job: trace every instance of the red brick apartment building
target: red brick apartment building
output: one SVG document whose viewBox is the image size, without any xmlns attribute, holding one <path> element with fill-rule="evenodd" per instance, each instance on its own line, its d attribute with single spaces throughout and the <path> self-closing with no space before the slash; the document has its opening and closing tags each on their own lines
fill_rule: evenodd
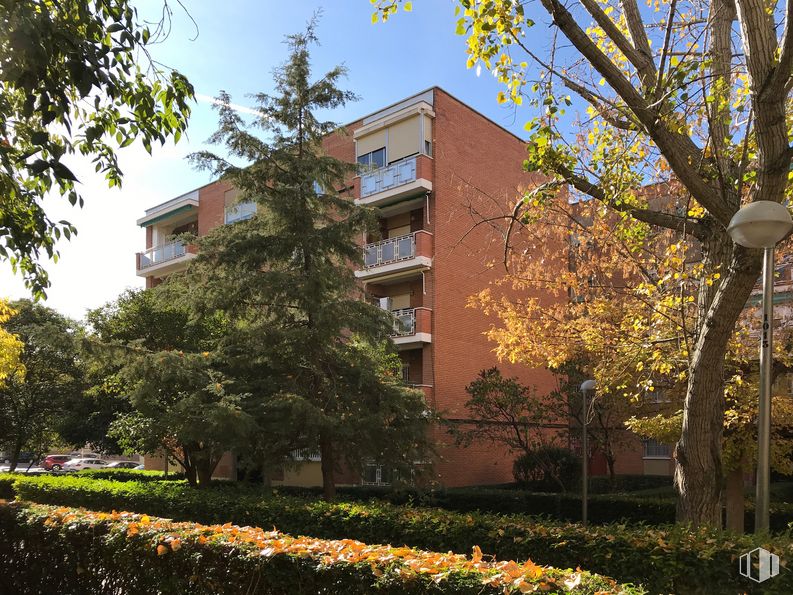
<svg viewBox="0 0 793 595">
<path fill-rule="evenodd" d="M 370 166 L 353 180 L 354 201 L 377 208 L 380 219 L 380 236 L 364 238 L 364 265 L 354 273 L 369 295 L 398 319 L 393 338 L 401 356 L 405 381 L 423 389 L 429 404 L 448 419 L 465 420 L 466 387 L 481 370 L 498 364 L 502 372 L 542 391 L 552 390 L 554 380 L 547 371 L 498 362 L 484 333 L 491 323 L 480 311 L 467 307 L 468 299 L 504 273 L 495 266 L 503 257 L 503 238 L 491 227 L 473 224 L 482 217 L 507 213 L 521 189 L 531 185 L 533 178 L 522 170 L 525 142 L 436 86 L 348 124 L 347 135 L 330 135 L 324 144 L 328 153 L 340 159 Z M 194 254 L 184 244 L 167 240 L 172 235 L 189 231 L 203 235 L 211 229 L 253 215 L 256 205 L 237 202 L 234 189 L 219 180 L 149 209 L 137 223 L 146 229 L 146 250 L 137 254 L 136 269 L 149 288 L 168 274 L 185 268 Z M 441 445 L 434 467 L 438 482 L 450 486 L 511 482 L 513 456 L 487 443 L 457 449 L 441 429 L 435 437 Z M 621 457 L 619 473 L 670 473 L 669 450 L 651 448 L 642 459 L 637 449 L 632 457 Z M 315 462 L 284 478 L 287 483 L 320 484 L 319 465 Z M 364 483 L 385 483 L 388 477 L 374 465 L 364 473 Z"/>
</svg>

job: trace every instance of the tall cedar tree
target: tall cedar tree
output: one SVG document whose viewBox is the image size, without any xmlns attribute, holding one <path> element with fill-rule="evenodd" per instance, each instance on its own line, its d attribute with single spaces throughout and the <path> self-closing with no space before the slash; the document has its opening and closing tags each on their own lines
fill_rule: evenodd
<svg viewBox="0 0 793 595">
<path fill-rule="evenodd" d="M 350 266 L 362 258 L 356 240 L 374 219 L 371 212 L 354 204 L 348 188 L 354 166 L 323 153 L 322 142 L 327 135 L 344 133 L 334 123 L 318 120 L 315 111 L 337 108 L 356 97 L 336 86 L 346 69 L 337 66 L 315 82 L 310 81 L 309 46 L 316 41 L 313 21 L 304 33 L 288 36 L 289 60 L 274 72 L 277 95 L 255 94 L 260 115 L 250 128 L 230 106 L 227 93 L 219 96 L 219 128 L 210 141 L 224 146 L 230 155 L 244 163 L 240 166 L 207 151 L 192 156 L 195 163 L 228 181 L 239 191 L 241 200 L 256 201 L 258 211 L 252 219 L 218 228 L 199 241 L 199 253 L 184 279 L 173 279 L 171 294 L 180 295 L 200 314 L 221 309 L 236 325 L 236 334 L 229 338 L 227 347 L 249 378 L 249 408 L 259 410 L 263 438 L 275 436 L 321 454 L 324 495 L 328 500 L 335 496 L 335 473 L 340 462 L 356 468 L 371 459 L 407 474 L 416 461 L 426 459 L 428 419 L 422 394 L 401 385 L 397 356 L 386 348 L 393 321 L 382 311 L 363 300 Z M 262 130 L 271 141 L 263 141 L 250 130 Z"/>
</svg>

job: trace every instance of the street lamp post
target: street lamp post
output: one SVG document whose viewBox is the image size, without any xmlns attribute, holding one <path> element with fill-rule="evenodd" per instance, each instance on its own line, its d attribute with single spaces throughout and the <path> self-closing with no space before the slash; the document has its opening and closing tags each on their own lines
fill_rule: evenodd
<svg viewBox="0 0 793 595">
<path fill-rule="evenodd" d="M 588 411 L 590 398 L 594 392 L 596 387 L 595 381 L 590 379 L 583 382 L 580 387 L 582 395 L 582 524 L 586 527 L 588 520 L 588 430 Z"/>
<path fill-rule="evenodd" d="M 771 398 L 771 365 L 773 354 L 773 296 L 774 246 L 793 229 L 793 222 L 786 207 L 773 201 L 755 201 L 742 208 L 733 216 L 728 227 L 728 231 L 734 242 L 744 247 L 764 249 L 763 269 L 762 316 L 762 326 L 760 346 L 760 384 L 758 414 L 758 454 L 756 478 L 755 533 L 764 533 L 768 531 L 769 520 Z"/>
</svg>

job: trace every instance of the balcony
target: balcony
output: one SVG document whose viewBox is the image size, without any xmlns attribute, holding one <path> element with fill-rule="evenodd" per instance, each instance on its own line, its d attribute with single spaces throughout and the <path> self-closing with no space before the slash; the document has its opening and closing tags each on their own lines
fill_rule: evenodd
<svg viewBox="0 0 793 595">
<path fill-rule="evenodd" d="M 430 174 L 431 159 L 425 155 L 414 155 L 378 169 L 361 174 L 357 179 L 360 191 L 356 203 L 362 205 L 382 207 L 397 202 L 410 196 L 420 195 L 432 191 L 432 183 L 428 178 Z"/>
<path fill-rule="evenodd" d="M 393 330 L 391 334 L 392 339 L 399 349 L 413 349 L 421 346 L 426 343 L 431 343 L 431 309 L 424 307 L 418 307 L 391 311 L 394 318 Z"/>
<path fill-rule="evenodd" d="M 197 189 L 193 191 L 170 200 L 146 210 L 144 217 L 137 220 L 137 224 L 142 227 L 150 226 L 155 224 L 174 219 L 179 219 L 190 216 L 195 217 L 199 206 L 199 193 Z"/>
<path fill-rule="evenodd" d="M 182 241 L 173 241 L 158 246 L 152 247 L 136 255 L 136 274 L 143 277 L 154 276 L 160 277 L 186 268 L 187 262 L 196 256 Z"/>
<path fill-rule="evenodd" d="M 432 264 L 432 234 L 424 230 L 420 230 L 413 233 L 364 245 L 364 269 L 354 271 L 357 278 L 366 281 L 374 279 L 381 281 L 410 276 L 429 269 Z"/>
</svg>

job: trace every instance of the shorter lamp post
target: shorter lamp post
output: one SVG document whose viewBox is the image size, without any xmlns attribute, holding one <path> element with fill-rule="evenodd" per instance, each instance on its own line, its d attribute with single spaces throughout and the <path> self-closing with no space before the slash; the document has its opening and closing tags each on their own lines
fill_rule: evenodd
<svg viewBox="0 0 793 595">
<path fill-rule="evenodd" d="M 595 391 L 596 383 L 593 379 L 583 381 L 580 388 L 582 395 L 582 523 L 585 527 L 588 521 L 587 517 L 588 509 L 588 415 L 589 403 Z"/>
<path fill-rule="evenodd" d="M 771 397 L 771 362 L 773 355 L 773 292 L 774 246 L 793 229 L 793 222 L 786 207 L 773 201 L 755 201 L 742 208 L 733 216 L 728 227 L 728 231 L 734 242 L 744 247 L 764 250 L 763 270 L 762 317 L 762 332 L 760 346 L 760 384 L 758 414 L 758 455 L 756 479 L 755 533 L 768 532 L 769 520 Z"/>
</svg>

